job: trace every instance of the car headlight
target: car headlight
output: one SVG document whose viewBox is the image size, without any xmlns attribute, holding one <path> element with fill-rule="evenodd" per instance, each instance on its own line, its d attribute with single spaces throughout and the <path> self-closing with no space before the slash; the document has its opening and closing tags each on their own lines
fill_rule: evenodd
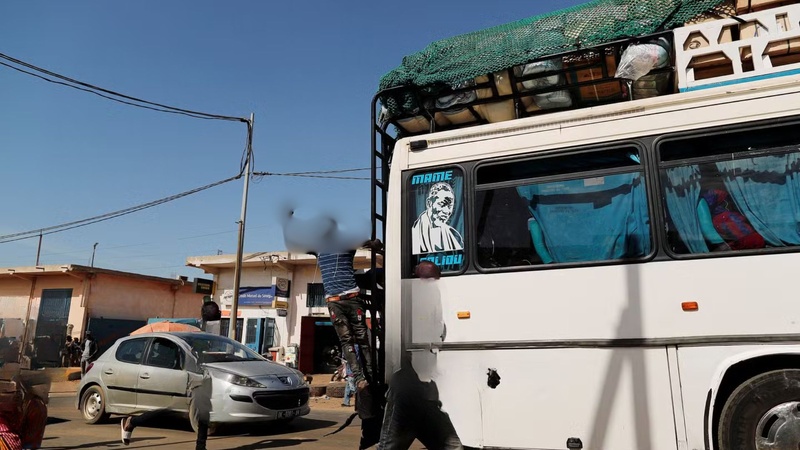
<svg viewBox="0 0 800 450">
<path fill-rule="evenodd" d="M 299 381 L 299 387 L 303 387 L 308 386 L 305 375 L 301 372 L 297 370 L 295 370 L 297 376 Z"/>
<path fill-rule="evenodd" d="M 219 377 L 221 380 L 226 381 L 232 384 L 240 386 L 256 388 L 262 388 L 267 387 L 262 384 L 252 379 L 247 377 L 225 372 L 220 372 Z"/>
</svg>

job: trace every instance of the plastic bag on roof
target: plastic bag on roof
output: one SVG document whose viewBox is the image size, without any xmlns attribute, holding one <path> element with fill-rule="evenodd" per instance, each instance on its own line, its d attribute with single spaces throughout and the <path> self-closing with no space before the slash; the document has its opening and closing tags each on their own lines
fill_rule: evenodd
<svg viewBox="0 0 800 450">
<path fill-rule="evenodd" d="M 562 69 L 562 60 L 557 58 L 526 64 L 523 66 L 515 68 L 516 76 L 522 76 L 546 72 L 557 71 Z M 524 88 L 529 90 L 534 89 L 545 88 L 558 85 L 563 83 L 563 74 L 552 74 L 554 75 L 539 77 L 521 82 Z"/>
<path fill-rule="evenodd" d="M 615 76 L 617 78 L 625 79 L 635 81 L 644 76 L 652 70 L 665 67 L 670 63 L 670 44 L 664 37 L 649 43 L 631 45 L 625 49 L 621 57 Z"/>
</svg>

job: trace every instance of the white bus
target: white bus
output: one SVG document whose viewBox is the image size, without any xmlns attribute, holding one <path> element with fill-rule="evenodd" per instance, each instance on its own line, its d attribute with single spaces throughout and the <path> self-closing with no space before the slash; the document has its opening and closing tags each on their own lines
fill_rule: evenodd
<svg viewBox="0 0 800 450">
<path fill-rule="evenodd" d="M 796 449 L 800 443 L 800 296 L 796 282 L 800 256 L 800 75 L 787 76 L 402 138 L 393 143 L 386 133 L 376 133 L 374 149 L 387 167 L 375 180 L 373 203 L 379 220 L 385 219 L 385 374 L 397 371 L 406 355 L 423 381 L 434 380 L 443 406 L 465 447 L 487 448 L 655 450 L 668 449 Z M 422 260 L 434 261 L 444 272 L 436 282 L 415 278 L 414 267 Z"/>
</svg>

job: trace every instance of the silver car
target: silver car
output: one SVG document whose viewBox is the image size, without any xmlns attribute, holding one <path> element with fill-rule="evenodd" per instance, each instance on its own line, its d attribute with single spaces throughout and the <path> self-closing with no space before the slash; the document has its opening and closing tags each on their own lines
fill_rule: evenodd
<svg viewBox="0 0 800 450">
<path fill-rule="evenodd" d="M 77 391 L 77 406 L 87 423 L 92 424 L 107 420 L 110 414 L 132 414 L 164 408 L 193 417 L 190 388 L 202 382 L 204 368 L 212 380 L 212 395 L 211 430 L 216 424 L 261 422 L 274 420 L 287 421 L 309 413 L 309 388 L 301 372 L 267 360 L 238 342 L 223 336 L 196 332 L 159 332 L 135 335 L 119 339 L 95 361 L 88 366 Z M 192 423 L 194 430 L 198 424 Z"/>
</svg>

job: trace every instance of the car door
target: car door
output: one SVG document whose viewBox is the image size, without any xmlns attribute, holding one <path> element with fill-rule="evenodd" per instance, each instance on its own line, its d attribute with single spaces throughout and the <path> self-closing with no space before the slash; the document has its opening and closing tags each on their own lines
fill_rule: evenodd
<svg viewBox="0 0 800 450">
<path fill-rule="evenodd" d="M 148 348 L 144 361 L 140 367 L 138 375 L 137 398 L 138 407 L 142 409 L 153 409 L 168 408 L 176 410 L 187 410 L 188 406 L 187 398 L 188 374 L 184 369 L 186 355 L 177 343 L 164 337 L 155 337 Z"/>
<path fill-rule="evenodd" d="M 107 388 L 108 395 L 107 402 L 109 406 L 122 412 L 127 412 L 135 410 L 137 401 L 136 390 L 139 377 L 140 366 L 143 361 L 149 338 L 135 338 L 123 341 L 117 347 L 113 357 L 106 360 L 102 366 L 100 376 Z"/>
</svg>

